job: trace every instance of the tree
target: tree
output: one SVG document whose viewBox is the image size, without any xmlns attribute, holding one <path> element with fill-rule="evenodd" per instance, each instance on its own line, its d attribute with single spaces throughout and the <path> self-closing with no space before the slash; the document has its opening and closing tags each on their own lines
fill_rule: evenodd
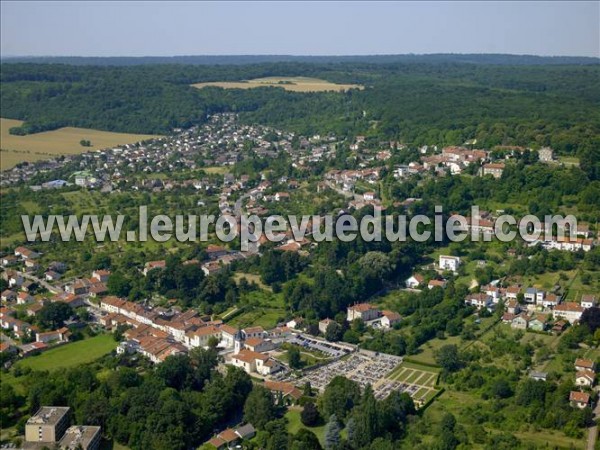
<svg viewBox="0 0 600 450">
<path fill-rule="evenodd" d="M 300 369 L 302 366 L 302 364 L 300 352 L 297 347 L 293 346 L 288 350 L 288 361 L 290 368 L 295 369 Z"/>
<path fill-rule="evenodd" d="M 74 314 L 71 306 L 64 302 L 54 302 L 43 306 L 38 313 L 38 321 L 42 327 L 55 330 L 64 326 L 64 322 L 70 318 Z"/>
<path fill-rule="evenodd" d="M 244 405 L 244 419 L 248 422 L 252 423 L 257 429 L 264 429 L 266 424 L 275 418 L 276 410 L 272 395 L 270 391 L 261 386 L 254 386 L 252 390 L 248 396 Z"/>
<path fill-rule="evenodd" d="M 327 424 L 325 428 L 325 447 L 327 450 L 334 449 L 338 446 L 340 442 L 340 438 L 341 430 L 338 420 L 335 414 L 331 415 Z"/>
<path fill-rule="evenodd" d="M 319 399 L 319 409 L 323 417 L 329 417 L 334 414 L 340 420 L 344 420 L 351 409 L 360 402 L 360 389 L 357 383 L 341 376 L 335 376 L 327 386 L 323 394 Z"/>
<path fill-rule="evenodd" d="M 290 440 L 288 446 L 289 450 L 322 450 L 322 447 L 316 435 L 311 431 L 305 428 L 301 428 L 295 435 L 290 436 Z"/>
<path fill-rule="evenodd" d="M 307 402 L 304 407 L 301 413 L 301 422 L 305 425 L 310 427 L 315 426 L 319 423 L 320 419 L 320 415 L 318 410 L 314 402 Z"/>
<path fill-rule="evenodd" d="M 581 325 L 586 325 L 591 333 L 594 333 L 600 326 L 600 308 L 595 307 L 585 309 L 581 317 L 580 321 Z"/>
<path fill-rule="evenodd" d="M 131 289 L 131 284 L 127 278 L 120 273 L 117 272 L 110 275 L 107 283 L 107 287 L 110 293 L 116 296 L 123 297 L 127 297 Z"/>
<path fill-rule="evenodd" d="M 448 372 L 452 372 L 456 371 L 462 367 L 462 362 L 460 358 L 457 346 L 453 344 L 442 346 L 437 352 L 436 356 L 435 356 L 437 364 L 441 366 L 444 370 Z"/>
<path fill-rule="evenodd" d="M 381 430 L 378 412 L 378 406 L 371 385 L 367 385 L 360 403 L 352 412 L 352 417 L 354 421 L 353 443 L 355 448 L 361 448 L 372 442 L 375 438 L 379 436 Z"/>
<path fill-rule="evenodd" d="M 343 331 L 342 327 L 336 322 L 335 321 L 331 321 L 326 328 L 325 337 L 328 341 L 333 342 L 339 341 L 341 339 Z"/>
</svg>

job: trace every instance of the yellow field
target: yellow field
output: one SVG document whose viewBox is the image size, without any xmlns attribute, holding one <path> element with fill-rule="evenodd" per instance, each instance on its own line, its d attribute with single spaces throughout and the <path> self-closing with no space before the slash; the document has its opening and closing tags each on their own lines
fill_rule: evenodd
<svg viewBox="0 0 600 450">
<path fill-rule="evenodd" d="M 320 79 L 304 77 L 268 77 L 236 82 L 209 82 L 193 84 L 192 86 L 200 89 L 209 86 L 214 86 L 229 89 L 246 89 L 269 86 L 276 87 L 280 87 L 286 90 L 296 92 L 313 92 L 336 91 L 346 91 L 354 88 L 363 90 L 363 86 L 352 84 L 336 84 Z"/>
<path fill-rule="evenodd" d="M 8 169 L 20 162 L 48 159 L 60 154 L 73 154 L 131 143 L 153 138 L 158 136 L 108 132 L 90 129 L 67 127 L 55 130 L 23 136 L 9 135 L 9 128 L 22 125 L 23 121 L 1 118 L 0 123 L 0 170 Z M 80 145 L 80 140 L 90 140 L 93 147 L 84 147 Z"/>
</svg>

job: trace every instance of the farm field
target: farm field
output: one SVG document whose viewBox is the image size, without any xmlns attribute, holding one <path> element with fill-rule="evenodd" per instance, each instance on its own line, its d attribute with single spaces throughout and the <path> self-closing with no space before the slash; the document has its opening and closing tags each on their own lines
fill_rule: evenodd
<svg viewBox="0 0 600 450">
<path fill-rule="evenodd" d="M 33 356 L 19 361 L 16 365 L 22 367 L 28 367 L 34 370 L 43 370 L 54 371 L 79 365 L 91 362 L 103 356 L 116 348 L 117 344 L 112 335 L 108 334 L 103 334 L 85 340 L 63 345 L 47 351 L 37 356 Z"/>
<path fill-rule="evenodd" d="M 31 162 L 51 158 L 58 155 L 83 153 L 87 151 L 101 149 L 118 145 L 133 143 L 158 137 L 151 135 L 132 134 L 108 132 L 90 129 L 69 127 L 23 136 L 16 136 L 9 133 L 10 128 L 20 126 L 23 122 L 19 120 L 0 118 L 0 170 L 6 170 L 21 162 L 27 161 Z M 93 147 L 84 147 L 80 145 L 80 140 L 90 140 Z"/>
<path fill-rule="evenodd" d="M 318 92 L 335 91 L 339 92 L 346 91 L 350 89 L 363 89 L 363 86 L 352 84 L 338 84 L 319 79 L 306 77 L 267 77 L 265 78 L 259 78 L 245 81 L 231 82 L 209 82 L 192 84 L 193 87 L 200 89 L 209 86 L 219 87 L 227 89 L 248 89 L 260 87 L 280 87 L 286 90 L 294 92 Z"/>
</svg>

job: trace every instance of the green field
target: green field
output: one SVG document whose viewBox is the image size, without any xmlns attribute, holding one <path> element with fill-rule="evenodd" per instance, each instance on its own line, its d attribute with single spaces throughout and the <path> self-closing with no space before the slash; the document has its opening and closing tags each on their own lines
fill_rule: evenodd
<svg viewBox="0 0 600 450">
<path fill-rule="evenodd" d="M 108 334 L 103 334 L 88 339 L 67 344 L 49 350 L 39 355 L 26 358 L 16 363 L 17 367 L 28 367 L 34 370 L 44 370 L 53 371 L 91 362 L 107 354 L 116 348 L 117 344 L 112 335 Z"/>
</svg>

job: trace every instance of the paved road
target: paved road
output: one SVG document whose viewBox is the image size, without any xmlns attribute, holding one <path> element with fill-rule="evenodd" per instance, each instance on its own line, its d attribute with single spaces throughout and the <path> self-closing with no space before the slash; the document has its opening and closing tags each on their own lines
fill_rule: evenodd
<svg viewBox="0 0 600 450">
<path fill-rule="evenodd" d="M 58 294 L 64 292 L 59 288 L 53 286 L 44 280 L 37 277 L 31 274 L 23 272 L 16 272 L 18 273 L 24 278 L 33 281 L 39 285 L 42 286 L 49 291 L 55 294 Z"/>
<path fill-rule="evenodd" d="M 598 436 L 598 425 L 595 425 L 589 428 L 588 436 L 587 450 L 594 450 L 596 441 Z M 600 403 L 599 401 L 594 410 L 594 420 L 598 419 L 600 416 Z"/>
</svg>

